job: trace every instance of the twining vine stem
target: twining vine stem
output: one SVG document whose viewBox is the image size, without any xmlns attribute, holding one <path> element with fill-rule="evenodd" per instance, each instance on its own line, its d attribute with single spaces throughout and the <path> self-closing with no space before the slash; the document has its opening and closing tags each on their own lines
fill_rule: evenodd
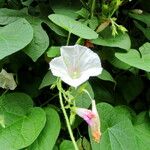
<svg viewBox="0 0 150 150">
<path fill-rule="evenodd" d="M 75 150 L 79 150 L 74 137 L 70 124 L 69 119 L 67 115 L 63 101 L 62 94 L 61 80 L 59 80 L 58 83 L 59 97 L 61 108 L 64 115 L 65 119 L 69 134 L 74 146 Z"/>
</svg>

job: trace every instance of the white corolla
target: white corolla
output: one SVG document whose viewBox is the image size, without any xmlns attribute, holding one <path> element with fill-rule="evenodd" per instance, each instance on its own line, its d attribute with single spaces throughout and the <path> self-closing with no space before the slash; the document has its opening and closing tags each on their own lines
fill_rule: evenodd
<svg viewBox="0 0 150 150">
<path fill-rule="evenodd" d="M 69 85 L 75 87 L 77 87 L 89 79 L 90 76 L 96 76 L 100 74 L 102 70 L 100 59 L 98 55 L 88 48 L 84 46 L 79 45 L 76 45 L 72 46 L 63 46 L 60 48 L 61 56 L 59 57 L 54 58 L 50 63 L 50 68 L 52 72 L 53 75 L 62 78 L 60 79 Z"/>
</svg>

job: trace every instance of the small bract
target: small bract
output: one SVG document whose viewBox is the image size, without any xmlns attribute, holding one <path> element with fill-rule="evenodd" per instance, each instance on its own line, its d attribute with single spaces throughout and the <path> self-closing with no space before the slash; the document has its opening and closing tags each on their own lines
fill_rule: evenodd
<svg viewBox="0 0 150 150">
<path fill-rule="evenodd" d="M 62 81 L 63 81 L 69 85 L 75 87 L 77 87 L 89 79 L 90 76 L 96 76 L 100 74 L 102 70 L 100 59 L 98 55 L 88 48 L 84 46 L 79 45 L 75 45 L 73 46 L 63 46 L 60 48 L 61 54 L 61 56 L 59 57 L 54 58 L 50 63 L 50 68 L 54 76 L 56 76 L 60 77 Z"/>
<path fill-rule="evenodd" d="M 12 73 L 7 73 L 3 68 L 2 71 L 0 73 L 0 87 L 4 88 L 2 89 L 7 89 L 14 90 L 15 89 L 17 85 L 15 81 Z"/>
</svg>

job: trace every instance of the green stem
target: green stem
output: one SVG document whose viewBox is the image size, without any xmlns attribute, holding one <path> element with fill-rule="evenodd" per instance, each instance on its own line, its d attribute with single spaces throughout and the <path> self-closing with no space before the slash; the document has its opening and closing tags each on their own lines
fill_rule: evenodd
<svg viewBox="0 0 150 150">
<path fill-rule="evenodd" d="M 6 89 L 2 94 L 1 96 L 5 95 L 9 90 L 10 89 Z"/>
<path fill-rule="evenodd" d="M 58 94 L 55 95 L 51 98 L 39 106 L 41 106 L 42 107 L 46 105 L 52 100 L 58 96 Z"/>
<path fill-rule="evenodd" d="M 69 121 L 69 119 L 66 112 L 65 107 L 63 103 L 63 100 L 61 90 L 60 88 L 61 88 L 61 80 L 60 83 L 60 87 L 57 87 L 59 88 L 59 97 L 61 108 L 63 112 L 65 119 L 69 134 L 74 146 L 75 150 L 79 150 L 74 137 L 73 134 Z"/>
<path fill-rule="evenodd" d="M 86 89 L 83 89 L 84 92 L 88 95 L 92 102 L 93 99 L 90 94 Z"/>
<path fill-rule="evenodd" d="M 94 17 L 95 6 L 95 2 L 97 1 L 93 0 L 92 0 L 91 11 L 91 18 Z"/>
<path fill-rule="evenodd" d="M 68 34 L 67 41 L 66 45 L 70 45 L 69 44 L 71 33 L 69 32 Z"/>
<path fill-rule="evenodd" d="M 85 8 L 87 8 L 87 6 L 86 2 L 83 1 L 85 0 L 80 0 L 80 1 Z"/>
<path fill-rule="evenodd" d="M 77 39 L 79 40 L 76 41 L 76 44 L 81 44 L 83 39 L 81 37 Z"/>
</svg>

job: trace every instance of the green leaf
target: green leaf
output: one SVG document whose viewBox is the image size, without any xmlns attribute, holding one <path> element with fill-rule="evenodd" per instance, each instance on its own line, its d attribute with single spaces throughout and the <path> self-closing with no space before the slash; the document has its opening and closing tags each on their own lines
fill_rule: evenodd
<svg viewBox="0 0 150 150">
<path fill-rule="evenodd" d="M 92 140 L 91 135 L 90 135 L 92 147 L 93 150 L 130 150 L 137 149 L 137 145 L 134 133 L 134 129 L 131 122 L 128 118 L 128 115 L 122 114 L 124 115 L 119 115 L 118 116 L 119 112 L 116 112 L 114 108 L 110 105 L 105 103 L 101 103 L 97 105 L 98 112 L 100 116 L 101 122 L 101 126 L 102 136 L 100 142 L 101 143 L 97 143 Z"/>
<path fill-rule="evenodd" d="M 55 12 L 53 13 L 65 15 L 70 17 L 76 19 L 78 15 L 77 16 L 76 11 L 80 9 L 81 5 L 80 1 L 71 1 L 61 0 L 61 2 L 58 0 L 52 0 L 51 3 L 52 10 Z"/>
<path fill-rule="evenodd" d="M 28 6 L 34 1 L 32 0 L 21 0 L 21 2 L 24 6 Z"/>
<path fill-rule="evenodd" d="M 77 141 L 77 143 L 79 150 L 91 150 L 91 146 L 88 140 L 84 137 L 83 138 L 79 138 Z"/>
<path fill-rule="evenodd" d="M 140 113 L 137 117 L 137 119 L 136 117 L 138 124 L 137 122 L 134 126 L 134 129 L 136 136 L 137 141 L 139 150 L 149 150 L 150 140 L 149 141 L 150 137 L 150 124 L 148 115 L 144 113 L 144 114 L 141 115 Z"/>
<path fill-rule="evenodd" d="M 75 102 L 77 107 L 86 108 L 88 108 L 90 106 L 91 102 L 91 100 L 87 94 L 87 93 L 84 92 L 83 89 L 87 90 L 92 98 L 94 98 L 94 94 L 92 88 L 89 83 L 86 83 L 82 85 L 77 89 L 74 89 L 71 91 L 73 96 L 75 97 Z"/>
<path fill-rule="evenodd" d="M 129 103 L 135 99 L 142 91 L 144 87 L 142 80 L 139 76 L 135 76 L 134 75 L 130 76 L 123 76 L 119 77 L 118 82 L 119 89 L 120 89 L 123 95 L 123 96 L 127 103 Z"/>
<path fill-rule="evenodd" d="M 92 17 L 92 18 L 87 20 L 88 23 L 90 28 L 94 30 L 96 30 L 97 26 L 99 25 L 99 21 L 97 17 Z"/>
<path fill-rule="evenodd" d="M 129 13 L 129 16 L 140 21 L 144 23 L 148 26 L 150 26 L 150 14 L 148 13 L 137 14 Z"/>
<path fill-rule="evenodd" d="M 108 62 L 110 62 L 114 67 L 125 70 L 128 70 L 132 67 L 126 63 L 125 63 L 117 58 L 116 56 L 115 58 L 115 53 L 121 50 L 118 50 L 114 49 L 116 50 L 112 49 L 108 48 L 109 49 L 105 48 L 104 49 L 103 48 L 101 52 L 104 59 L 108 60 Z"/>
<path fill-rule="evenodd" d="M 39 89 L 41 89 L 47 86 L 48 86 L 52 85 L 55 81 L 56 83 L 57 77 L 53 76 L 51 72 L 52 71 L 48 71 L 44 77 L 41 84 L 40 83 Z"/>
<path fill-rule="evenodd" d="M 66 140 L 64 140 L 61 144 L 59 149 L 62 150 L 73 150 L 74 148 L 72 141 Z"/>
<path fill-rule="evenodd" d="M 75 13 L 79 14 L 78 15 L 86 19 L 88 19 L 88 18 L 90 14 L 88 10 L 85 8 L 83 7 Z"/>
<path fill-rule="evenodd" d="M 0 7 L 3 7 L 4 3 L 5 5 L 5 0 L 0 0 Z"/>
<path fill-rule="evenodd" d="M 1 97 L 0 102 L 0 113 L 4 115 L 5 124 L 6 128 L 0 128 L 0 145 L 3 145 L 3 150 L 12 150 L 21 149 L 28 146 L 32 143 L 33 143 L 40 133 L 43 128 L 45 124 L 46 119 L 45 112 L 40 108 L 36 107 L 32 108 L 32 101 L 30 97 L 25 94 L 19 93 L 11 93 L 13 94 L 8 94 Z"/>
<path fill-rule="evenodd" d="M 68 35 L 68 32 L 59 26 L 55 24 L 51 21 L 48 20 L 50 19 L 46 20 L 43 20 L 44 22 L 45 23 L 50 27 L 52 31 L 53 31 L 58 35 L 65 37 L 69 36 Z"/>
<path fill-rule="evenodd" d="M 11 23 L 19 19 L 23 16 L 27 14 L 23 11 L 13 10 L 14 9 L 1 8 L 0 11 L 0 24 L 2 25 L 6 25 Z"/>
<path fill-rule="evenodd" d="M 51 58 L 54 57 L 61 55 L 60 54 L 60 46 L 53 46 L 49 48 L 47 52 L 47 56 Z"/>
<path fill-rule="evenodd" d="M 102 81 L 98 79 L 94 79 L 96 80 L 91 81 L 91 85 L 93 85 L 92 87 L 94 92 L 95 98 L 98 102 L 103 102 L 101 101 L 112 103 L 114 102 L 114 97 L 113 90 L 111 90 L 115 87 L 114 86 L 113 84 L 111 87 L 109 83 L 109 87 L 107 83 L 106 84 Z"/>
<path fill-rule="evenodd" d="M 19 118 L 21 117 L 25 115 L 26 115 L 27 111 L 28 111 L 33 107 L 33 103 L 31 98 L 27 95 L 23 93 L 11 93 L 13 94 L 8 94 L 0 97 L 0 111 L 5 117 L 5 125 L 6 127 L 12 124 L 15 120 L 11 118 L 13 118 L 16 114 Z"/>
<path fill-rule="evenodd" d="M 18 20 L 6 26 L 0 28 L 0 51 L 1 51 L 0 55 L 0 59 L 4 59 L 3 58 L 12 54 L 22 49 L 30 43 L 33 37 L 33 30 L 30 24 L 24 19 L 18 19 Z"/>
<path fill-rule="evenodd" d="M 35 19 L 34 18 L 32 22 L 30 22 L 33 28 L 34 33 L 33 35 L 33 39 L 31 43 L 24 49 L 24 52 L 30 57 L 31 57 L 34 62 L 45 52 L 49 45 L 49 39 L 47 34 L 43 29 L 41 26 L 41 20 Z"/>
<path fill-rule="evenodd" d="M 50 20 L 59 26 L 68 31 L 71 33 L 72 33 L 82 38 L 87 39 L 96 39 L 98 36 L 98 34 L 94 31 L 85 25 L 77 21 L 76 21 L 73 19 L 63 15 L 55 14 L 50 15 L 48 16 Z"/>
<path fill-rule="evenodd" d="M 0 24 L 5 25 L 10 23 L 13 22 L 19 18 L 24 18 L 29 22 L 33 29 L 33 38 L 30 44 L 26 47 L 25 46 L 24 52 L 34 61 L 35 61 L 45 52 L 49 45 L 49 39 L 46 33 L 41 26 L 41 23 L 44 22 L 40 19 L 39 18 L 28 15 L 27 10 L 25 9 L 17 11 L 19 10 L 3 9 L 1 9 L 0 12 Z"/>
<path fill-rule="evenodd" d="M 116 82 L 109 72 L 107 70 L 103 69 L 102 72 L 98 77 L 99 78 L 103 80 L 112 82 L 116 84 Z"/>
<path fill-rule="evenodd" d="M 136 27 L 143 32 L 143 33 L 148 40 L 150 40 L 150 28 L 148 27 L 149 28 L 145 28 L 136 21 L 134 21 Z"/>
<path fill-rule="evenodd" d="M 129 118 L 129 121 L 130 119 L 133 123 L 135 121 L 136 113 L 130 108 L 124 105 L 119 105 L 114 108 L 115 112 L 118 116 L 118 118 L 125 118 L 125 117 Z"/>
<path fill-rule="evenodd" d="M 142 70 L 144 70 L 148 72 L 150 72 L 150 50 L 149 52 L 150 47 L 150 43 L 146 43 L 139 48 L 139 53 L 137 50 L 131 49 L 129 52 L 125 53 L 116 53 L 115 56 L 120 60 L 134 67 L 138 68 Z"/>
<path fill-rule="evenodd" d="M 97 45 L 99 45 L 111 47 L 116 47 L 121 48 L 126 50 L 130 49 L 131 45 L 130 37 L 129 37 L 127 33 L 125 33 L 119 32 L 118 35 L 114 36 L 116 37 L 112 36 L 111 30 L 108 28 L 106 29 L 102 32 L 100 33 L 99 38 L 92 40 L 92 44 L 93 43 Z"/>
<path fill-rule="evenodd" d="M 48 107 L 44 109 L 46 114 L 46 122 L 45 126 L 39 136 L 36 140 L 29 148 L 29 150 L 52 150 L 55 143 L 59 134 L 61 125 L 60 122 L 59 116 L 57 112 L 53 109 L 49 107 Z"/>
</svg>

